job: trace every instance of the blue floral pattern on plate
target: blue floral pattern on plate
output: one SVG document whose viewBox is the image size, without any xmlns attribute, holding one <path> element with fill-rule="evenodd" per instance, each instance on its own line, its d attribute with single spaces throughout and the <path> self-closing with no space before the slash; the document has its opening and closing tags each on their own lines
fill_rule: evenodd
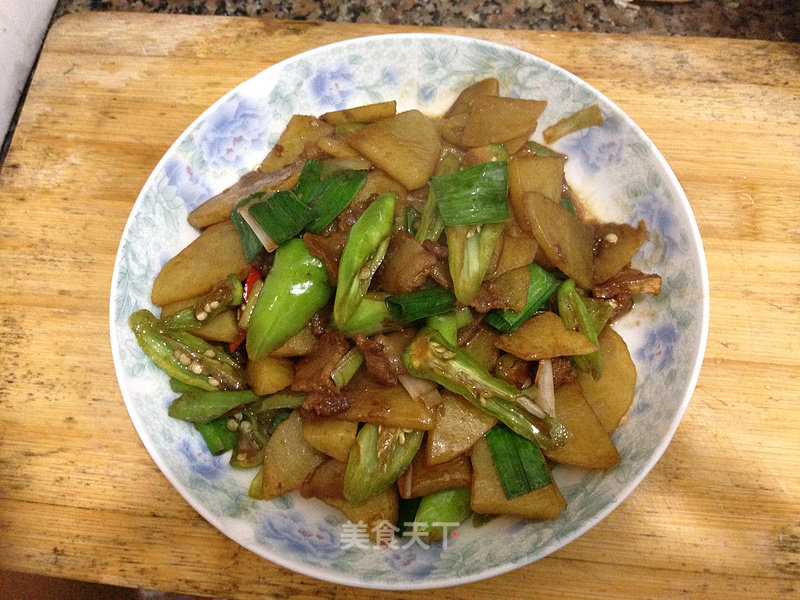
<svg viewBox="0 0 800 600">
<path fill-rule="evenodd" d="M 575 76 L 539 58 L 513 48 L 469 38 L 430 34 L 401 34 L 353 39 L 312 50 L 270 67 L 217 101 L 178 139 L 155 168 L 134 205 L 119 246 L 110 298 L 111 343 L 119 384 L 132 421 L 151 456 L 170 482 L 204 518 L 244 547 L 287 568 L 322 579 L 361 587 L 412 589 L 454 585 L 493 576 L 537 560 L 570 542 L 602 519 L 630 493 L 660 457 L 676 429 L 694 389 L 705 345 L 708 320 L 708 280 L 702 246 L 688 201 L 667 164 L 643 132 L 614 104 Z M 319 502 L 291 494 L 271 502 L 254 501 L 246 496 L 252 473 L 227 468 L 227 458 L 203 454 L 202 442 L 187 424 L 167 417 L 166 408 L 172 397 L 166 377 L 140 351 L 127 325 L 128 316 L 139 307 L 151 308 L 149 292 L 161 265 L 197 235 L 185 220 L 189 211 L 261 161 L 293 113 L 315 114 L 360 104 L 396 99 L 399 111 L 418 107 L 430 114 L 442 113 L 462 87 L 487 76 L 498 77 L 504 94 L 549 101 L 539 123 L 546 125 L 590 104 L 599 103 L 606 124 L 560 139 L 555 148 L 568 153 L 567 176 L 571 185 L 595 214 L 607 220 L 648 223 L 648 237 L 633 266 L 663 275 L 664 290 L 660 296 L 645 299 L 616 327 L 628 344 L 640 375 L 630 418 L 613 436 L 623 458 L 616 468 L 598 473 L 558 466 L 553 472 L 570 506 L 560 518 L 547 524 L 499 517 L 478 528 L 465 522 L 448 544 L 379 549 L 343 543 L 343 515 Z"/>
</svg>

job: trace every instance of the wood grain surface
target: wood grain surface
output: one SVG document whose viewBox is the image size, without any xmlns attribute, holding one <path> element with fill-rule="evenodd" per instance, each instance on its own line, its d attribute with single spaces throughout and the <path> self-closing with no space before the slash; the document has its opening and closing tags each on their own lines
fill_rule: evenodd
<svg viewBox="0 0 800 600">
<path fill-rule="evenodd" d="M 116 584 L 228 598 L 423 598 L 432 592 L 382 593 L 325 583 L 287 571 L 243 549 L 205 522 L 173 489 L 142 446 L 126 412 L 114 375 L 108 333 L 108 300 L 115 252 L 129 211 L 151 170 L 176 137 L 207 107 L 234 86 L 276 62 L 304 50 L 346 38 L 415 28 L 162 15 L 87 13 L 60 19 L 48 35 L 0 181 L 0 568 Z M 800 408 L 800 311 L 800 46 L 769 42 L 513 31 L 430 29 L 492 40 L 526 50 L 567 69 L 596 87 L 629 114 L 661 150 L 686 191 L 704 240 L 711 285 L 710 333 L 703 369 L 690 407 L 663 459 L 622 505 L 588 533 L 544 560 L 493 579 L 435 592 L 440 598 L 796 598 L 800 592 Z"/>
</svg>

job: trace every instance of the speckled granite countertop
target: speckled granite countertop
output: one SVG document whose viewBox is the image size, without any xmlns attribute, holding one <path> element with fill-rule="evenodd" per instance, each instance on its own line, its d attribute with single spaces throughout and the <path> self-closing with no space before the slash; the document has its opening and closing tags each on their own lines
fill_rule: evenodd
<svg viewBox="0 0 800 600">
<path fill-rule="evenodd" d="M 350 22 L 555 30 L 708 36 L 790 41 L 800 41 L 800 0 L 463 0 L 418 1 L 414 0 L 327 0 L 59 0 L 54 17 L 85 10 L 112 10 L 146 12 L 258 16 L 292 19 Z"/>
</svg>

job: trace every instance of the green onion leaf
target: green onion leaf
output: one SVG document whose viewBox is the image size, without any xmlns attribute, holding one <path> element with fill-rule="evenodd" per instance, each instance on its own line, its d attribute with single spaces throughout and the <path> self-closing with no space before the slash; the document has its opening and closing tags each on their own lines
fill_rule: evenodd
<svg viewBox="0 0 800 600">
<path fill-rule="evenodd" d="M 444 314 L 455 307 L 455 297 L 453 293 L 443 287 L 434 287 L 397 294 L 391 294 L 384 299 L 390 314 L 393 318 L 406 323 L 432 316 Z"/>
<path fill-rule="evenodd" d="M 252 262 L 262 249 L 264 245 L 258 235 L 248 223 L 245 217 L 241 214 L 240 210 L 252 202 L 263 197 L 265 193 L 258 193 L 250 196 L 239 202 L 235 208 L 230 213 L 230 217 L 239 234 L 242 247 L 245 258 L 248 263 Z"/>
<path fill-rule="evenodd" d="M 446 226 L 475 225 L 505 221 L 509 218 L 507 199 L 508 177 L 507 162 L 492 161 L 479 164 L 456 173 L 433 176 L 431 182 L 439 211 Z"/>
<path fill-rule="evenodd" d="M 273 194 L 265 200 L 254 203 L 249 206 L 249 213 L 256 221 L 275 241 L 279 245 L 298 235 L 314 217 L 314 211 L 291 190 L 282 190 Z"/>
<path fill-rule="evenodd" d="M 300 199 L 313 210 L 313 216 L 306 224 L 306 230 L 313 233 L 318 233 L 334 220 L 350 203 L 366 181 L 366 175 L 363 171 L 347 170 L 337 170 L 325 177 L 326 164 L 309 158 L 305 164 L 294 191 Z"/>
<path fill-rule="evenodd" d="M 545 270 L 532 262 L 529 267 L 530 278 L 526 304 L 523 310 L 519 312 L 508 310 L 492 309 L 485 317 L 486 322 L 503 333 L 513 333 L 520 325 L 531 317 L 536 311 L 542 310 L 550 297 L 560 284 L 560 280 L 552 273 Z"/>
<path fill-rule="evenodd" d="M 503 424 L 498 424 L 489 431 L 486 436 L 497 472 L 506 497 L 512 499 L 548 485 L 553 481 L 543 455 L 538 445 L 512 431 Z"/>
</svg>

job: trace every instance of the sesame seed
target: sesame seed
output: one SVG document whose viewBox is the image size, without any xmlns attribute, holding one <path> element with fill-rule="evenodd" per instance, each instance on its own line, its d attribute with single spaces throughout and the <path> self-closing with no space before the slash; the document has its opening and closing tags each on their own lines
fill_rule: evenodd
<svg viewBox="0 0 800 600">
<path fill-rule="evenodd" d="M 214 387 L 219 387 L 220 383 L 221 382 L 217 379 L 213 377 L 209 377 L 208 380 L 209 385 L 213 386 Z"/>
<path fill-rule="evenodd" d="M 185 353 L 180 353 L 177 357 L 180 363 L 184 366 L 189 366 L 192 362 L 190 357 Z"/>
<path fill-rule="evenodd" d="M 612 244 L 616 244 L 618 241 L 618 236 L 614 233 L 608 233 L 604 238 L 608 243 Z"/>
<path fill-rule="evenodd" d="M 213 301 L 211 301 L 208 306 L 209 306 L 211 310 L 214 310 L 220 307 L 220 302 L 215 300 Z"/>
<path fill-rule="evenodd" d="M 252 426 L 250 422 L 248 421 L 243 421 L 240 425 L 241 430 L 245 432 L 248 432 L 252 430 Z"/>
<path fill-rule="evenodd" d="M 238 428 L 238 424 L 236 420 L 234 419 L 228 419 L 226 423 L 226 428 L 231 431 L 236 431 Z"/>
<path fill-rule="evenodd" d="M 213 349 L 208 349 L 204 351 L 204 354 L 206 357 L 213 358 L 217 355 L 215 353 Z"/>
<path fill-rule="evenodd" d="M 372 273 L 371 272 L 370 268 L 365 266 L 360 269 L 359 274 L 359 278 L 363 280 L 368 279 L 369 279 Z"/>
<path fill-rule="evenodd" d="M 195 361 L 193 361 L 189 366 L 190 370 L 194 373 L 197 374 L 201 374 L 203 370 L 202 366 L 199 362 Z"/>
<path fill-rule="evenodd" d="M 198 321 L 202 321 L 206 319 L 208 317 L 208 313 L 204 311 L 201 311 L 196 314 L 196 318 Z"/>
</svg>

